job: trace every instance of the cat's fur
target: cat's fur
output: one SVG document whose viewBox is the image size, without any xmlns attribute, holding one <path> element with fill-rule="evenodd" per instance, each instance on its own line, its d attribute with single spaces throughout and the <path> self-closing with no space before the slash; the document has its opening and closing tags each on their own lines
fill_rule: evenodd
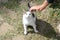
<svg viewBox="0 0 60 40">
<path fill-rule="evenodd" d="M 27 12 L 23 14 L 23 20 L 24 32 L 25 36 L 27 33 L 27 27 L 30 25 L 33 27 L 35 32 L 38 32 L 36 28 L 36 18 L 35 14 L 30 12 L 31 11 L 27 11 Z"/>
<path fill-rule="evenodd" d="M 26 36 L 27 32 L 27 28 L 29 25 L 33 27 L 35 32 L 38 32 L 36 28 L 36 17 L 34 13 L 29 11 L 28 11 L 24 13 L 23 16 L 23 21 L 24 33 Z M 31 8 L 30 4 L 28 3 L 29 10 Z"/>
</svg>

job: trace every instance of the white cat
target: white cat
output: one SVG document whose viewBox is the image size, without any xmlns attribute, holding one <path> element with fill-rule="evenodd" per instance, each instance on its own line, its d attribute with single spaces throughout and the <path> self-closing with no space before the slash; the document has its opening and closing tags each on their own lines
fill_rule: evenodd
<svg viewBox="0 0 60 40">
<path fill-rule="evenodd" d="M 25 36 L 27 33 L 27 27 L 30 25 L 33 27 L 35 32 L 39 32 L 38 31 L 36 28 L 36 18 L 35 14 L 29 11 L 27 11 L 27 12 L 23 14 L 23 20 L 24 32 Z"/>
</svg>

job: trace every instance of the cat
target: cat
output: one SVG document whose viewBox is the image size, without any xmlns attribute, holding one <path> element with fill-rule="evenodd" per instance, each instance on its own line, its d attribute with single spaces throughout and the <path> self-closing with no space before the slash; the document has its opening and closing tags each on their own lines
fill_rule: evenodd
<svg viewBox="0 0 60 40">
<path fill-rule="evenodd" d="M 36 18 L 37 18 L 35 14 L 32 12 L 28 11 L 24 13 L 23 14 L 23 21 L 24 33 L 26 36 L 27 32 L 27 27 L 30 25 L 33 27 L 35 32 L 37 33 L 38 31 L 36 28 Z M 28 4 L 29 9 L 30 7 L 29 2 Z"/>
<path fill-rule="evenodd" d="M 30 25 L 33 27 L 35 32 L 38 32 L 36 28 L 36 18 L 35 14 L 28 11 L 24 14 L 23 15 L 23 22 L 24 30 L 24 34 L 27 34 L 27 27 Z"/>
</svg>

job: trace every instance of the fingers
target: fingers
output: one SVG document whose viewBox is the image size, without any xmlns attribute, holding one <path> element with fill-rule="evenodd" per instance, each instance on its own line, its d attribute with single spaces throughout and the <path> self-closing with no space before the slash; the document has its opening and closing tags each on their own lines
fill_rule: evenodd
<svg viewBox="0 0 60 40">
<path fill-rule="evenodd" d="M 30 8 L 30 12 L 37 11 L 42 11 L 43 8 L 40 6 L 34 6 Z"/>
<path fill-rule="evenodd" d="M 30 12 L 39 11 L 41 10 L 37 8 L 30 8 Z"/>
<path fill-rule="evenodd" d="M 32 7 L 30 8 L 30 12 L 36 11 L 36 8 Z"/>
</svg>

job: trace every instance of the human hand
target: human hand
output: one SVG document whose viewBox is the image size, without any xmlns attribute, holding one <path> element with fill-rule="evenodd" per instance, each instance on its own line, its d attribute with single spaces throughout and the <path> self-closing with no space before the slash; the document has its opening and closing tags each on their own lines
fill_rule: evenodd
<svg viewBox="0 0 60 40">
<path fill-rule="evenodd" d="M 31 13 L 33 11 L 42 11 L 43 10 L 43 6 L 37 5 L 39 6 L 34 6 L 30 8 Z"/>
</svg>

